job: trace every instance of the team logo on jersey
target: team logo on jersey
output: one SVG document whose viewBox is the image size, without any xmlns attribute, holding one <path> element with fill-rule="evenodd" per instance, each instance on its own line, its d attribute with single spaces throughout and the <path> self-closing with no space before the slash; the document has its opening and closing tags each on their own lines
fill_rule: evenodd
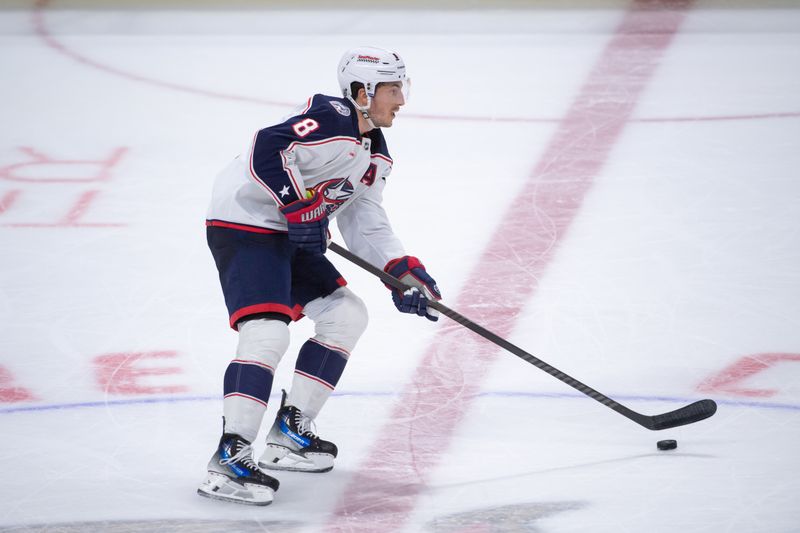
<svg viewBox="0 0 800 533">
<path fill-rule="evenodd" d="M 344 116 L 350 116 L 351 112 L 349 108 L 345 105 L 340 102 L 336 101 L 329 101 L 330 105 L 340 114 Z"/>
<path fill-rule="evenodd" d="M 354 188 L 351 182 L 345 178 L 338 178 L 324 182 L 316 187 L 319 192 L 323 197 L 324 202 L 324 206 L 328 214 L 336 210 L 350 198 L 354 192 Z"/>
</svg>

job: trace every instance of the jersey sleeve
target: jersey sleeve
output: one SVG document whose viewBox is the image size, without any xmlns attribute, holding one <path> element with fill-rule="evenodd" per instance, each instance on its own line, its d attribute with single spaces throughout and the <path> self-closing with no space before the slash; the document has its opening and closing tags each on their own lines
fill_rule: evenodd
<svg viewBox="0 0 800 533">
<path fill-rule="evenodd" d="M 390 260 L 406 255 L 401 241 L 394 234 L 386 213 L 382 205 L 382 192 L 386 182 L 384 177 L 380 177 L 374 184 L 369 191 L 355 200 L 352 205 L 340 212 L 337 217 L 338 226 L 348 249 L 375 266 L 382 269 Z"/>
<path fill-rule="evenodd" d="M 315 95 L 299 113 L 276 125 L 258 131 L 254 138 L 250 155 L 250 176 L 270 194 L 280 207 L 304 197 L 306 188 L 301 168 L 314 164 L 313 158 L 324 158 L 330 155 L 325 152 L 335 148 L 335 143 L 330 142 L 338 139 L 354 139 L 352 120 L 338 113 L 322 95 Z"/>
</svg>

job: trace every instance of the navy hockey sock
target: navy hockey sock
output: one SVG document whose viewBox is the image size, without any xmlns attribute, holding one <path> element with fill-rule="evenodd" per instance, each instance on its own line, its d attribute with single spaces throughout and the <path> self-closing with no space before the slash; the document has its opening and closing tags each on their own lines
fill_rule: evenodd
<svg viewBox="0 0 800 533">
<path fill-rule="evenodd" d="M 295 373 L 320 383 L 331 390 L 335 388 L 344 370 L 348 355 L 342 350 L 310 338 L 301 348 L 296 362 Z"/>
<path fill-rule="evenodd" d="M 228 431 L 239 435 L 252 442 L 256 437 L 264 415 L 271 391 L 273 380 L 273 369 L 266 364 L 256 361 L 236 358 L 229 364 L 224 377 L 224 413 Z"/>
</svg>

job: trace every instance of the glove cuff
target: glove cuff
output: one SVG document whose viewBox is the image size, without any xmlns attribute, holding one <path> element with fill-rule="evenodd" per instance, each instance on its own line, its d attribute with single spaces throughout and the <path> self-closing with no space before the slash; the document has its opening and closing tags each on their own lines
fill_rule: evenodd
<svg viewBox="0 0 800 533">
<path fill-rule="evenodd" d="M 385 266 L 383 270 L 388 273 L 392 274 L 399 278 L 413 268 L 422 267 L 420 268 L 426 269 L 418 258 L 406 255 L 389 261 Z M 397 274 L 393 274 L 392 270 L 404 261 L 407 261 L 402 271 Z"/>
<path fill-rule="evenodd" d="M 327 217 L 327 211 L 324 204 L 322 196 L 314 189 L 308 189 L 309 197 L 304 199 L 300 199 L 279 208 L 286 218 L 288 223 L 297 224 L 304 224 L 318 221 Z"/>
</svg>

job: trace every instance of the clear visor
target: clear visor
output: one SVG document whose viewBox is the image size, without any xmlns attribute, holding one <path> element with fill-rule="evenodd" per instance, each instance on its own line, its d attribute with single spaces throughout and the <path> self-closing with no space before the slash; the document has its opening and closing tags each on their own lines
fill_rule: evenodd
<svg viewBox="0 0 800 533">
<path fill-rule="evenodd" d="M 411 92 L 411 84 L 412 82 L 410 77 L 403 79 L 402 89 L 401 89 L 403 97 L 406 103 L 409 101 Z"/>
</svg>

